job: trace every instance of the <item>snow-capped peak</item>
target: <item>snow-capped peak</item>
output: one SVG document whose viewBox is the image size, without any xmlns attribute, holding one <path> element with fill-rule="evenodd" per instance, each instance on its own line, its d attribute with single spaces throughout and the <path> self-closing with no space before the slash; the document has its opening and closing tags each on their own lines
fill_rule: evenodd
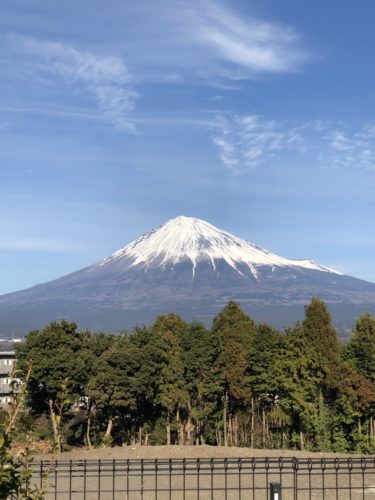
<svg viewBox="0 0 375 500">
<path fill-rule="evenodd" d="M 202 261 L 210 261 L 214 270 L 216 261 L 223 260 L 230 266 L 240 273 L 239 266 L 245 264 L 253 275 L 257 278 L 257 266 L 263 266 L 280 267 L 293 266 L 341 274 L 336 271 L 320 265 L 311 260 L 290 260 L 272 253 L 252 243 L 221 230 L 203 220 L 191 217 L 179 216 L 168 221 L 159 227 L 143 235 L 133 242 L 113 254 L 99 263 L 100 266 L 121 258 L 128 258 L 132 261 L 131 266 L 144 265 L 147 269 L 152 263 L 160 266 L 173 265 L 188 260 L 192 261 L 193 275 L 197 264 Z"/>
</svg>

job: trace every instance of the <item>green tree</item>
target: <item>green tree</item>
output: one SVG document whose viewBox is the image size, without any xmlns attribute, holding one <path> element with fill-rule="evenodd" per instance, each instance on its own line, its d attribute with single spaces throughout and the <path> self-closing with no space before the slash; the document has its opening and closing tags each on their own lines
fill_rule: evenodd
<svg viewBox="0 0 375 500">
<path fill-rule="evenodd" d="M 256 327 L 254 337 L 251 344 L 248 358 L 247 381 L 251 394 L 250 446 L 253 447 L 255 443 L 255 421 L 257 414 L 260 414 L 261 442 L 262 447 L 266 446 L 266 440 L 269 435 L 267 413 L 269 417 L 282 426 L 282 421 L 280 412 L 275 412 L 278 395 L 280 372 L 280 362 L 282 342 L 280 334 L 273 328 L 266 324 L 261 324 Z"/>
<path fill-rule="evenodd" d="M 292 445 L 297 445 L 302 451 L 306 447 L 310 448 L 316 445 L 317 434 L 316 423 L 319 418 L 318 408 L 320 401 L 320 389 L 324 376 L 318 357 L 314 348 L 308 340 L 301 325 L 297 323 L 294 327 L 287 330 L 284 342 L 284 351 L 282 355 L 282 374 L 279 380 L 279 400 L 278 404 L 284 415 L 288 415 L 291 421 Z"/>
<path fill-rule="evenodd" d="M 175 314 L 159 316 L 152 326 L 154 333 L 159 334 L 162 340 L 163 358 L 163 364 L 160 376 L 159 397 L 159 401 L 165 417 L 166 423 L 166 434 L 167 444 L 171 444 L 171 436 L 172 424 L 175 424 L 178 436 L 178 442 L 183 445 L 184 439 L 184 430 L 183 413 L 188 410 L 189 401 L 189 397 L 184 376 L 184 368 L 182 356 L 181 340 L 188 330 L 188 324 Z"/>
<path fill-rule="evenodd" d="M 208 442 L 213 445 L 216 441 L 215 424 L 218 410 L 217 403 L 220 392 L 220 388 L 215 377 L 214 364 L 216 348 L 211 333 L 201 324 L 197 322 L 192 322 L 189 326 L 188 330 L 181 340 L 182 358 L 184 369 L 184 377 L 189 397 L 185 428 L 186 440 L 187 444 L 191 444 L 195 441 L 202 443 Z"/>
<path fill-rule="evenodd" d="M 27 402 L 34 414 L 49 413 L 54 431 L 55 446 L 59 452 L 62 447 L 62 438 L 61 431 L 62 421 L 69 411 L 73 403 L 78 402 L 84 395 L 84 389 L 87 383 L 92 357 L 88 349 L 83 349 L 82 335 L 77 331 L 77 324 L 64 321 L 54 322 L 47 326 L 41 331 L 37 330 L 30 332 L 26 337 L 24 342 L 17 347 L 18 368 L 21 378 L 25 376 L 28 367 L 31 363 L 32 369 L 31 375 L 27 383 Z"/>
<path fill-rule="evenodd" d="M 351 362 L 345 361 L 339 365 L 337 372 L 338 376 L 335 397 L 332 404 L 333 408 L 333 423 L 332 438 L 334 451 L 352 451 L 366 453 L 373 453 L 375 444 L 372 426 L 372 417 L 373 415 L 372 406 L 375 399 L 375 383 L 365 378 L 356 368 Z"/>
<path fill-rule="evenodd" d="M 161 419 L 161 412 L 159 392 L 162 381 L 163 370 L 165 363 L 165 344 L 161 335 L 150 328 L 145 327 L 141 328 L 137 327 L 128 340 L 140 349 L 142 360 L 139 373 L 138 372 L 139 384 L 144 389 L 137 394 L 137 400 L 138 410 L 137 415 L 138 427 L 138 437 L 140 444 L 148 444 L 151 432 L 151 439 L 153 443 L 164 442 L 164 432 L 160 439 L 156 436 L 155 427 L 163 427 Z"/>
<path fill-rule="evenodd" d="M 105 428 L 104 435 L 102 441 L 104 445 L 111 444 L 113 440 L 112 434 L 114 423 L 116 426 L 116 435 L 118 442 L 121 434 L 125 440 L 135 431 L 133 427 L 137 417 L 137 401 L 143 389 L 140 385 L 138 375 L 143 362 L 140 349 L 130 342 L 120 338 L 108 349 L 104 351 L 99 359 L 97 372 L 88 385 L 88 395 L 92 403 L 96 419 L 100 426 Z"/>
<path fill-rule="evenodd" d="M 334 384 L 335 378 L 334 371 L 340 360 L 341 345 L 336 332 L 332 324 L 331 316 L 328 310 L 327 304 L 318 298 L 313 298 L 310 303 L 305 308 L 305 318 L 303 322 L 303 330 L 312 347 L 314 348 L 319 361 L 325 371 L 328 378 L 327 383 Z"/>
<path fill-rule="evenodd" d="M 353 361 L 358 371 L 364 375 L 368 380 L 375 381 L 375 319 L 369 314 L 365 314 L 358 318 L 355 329 L 345 350 L 344 357 Z"/>
<path fill-rule="evenodd" d="M 375 319 L 369 314 L 365 314 L 358 318 L 350 340 L 344 351 L 343 355 L 344 359 L 351 363 L 354 367 L 346 369 L 350 374 L 339 378 L 345 381 L 341 389 L 342 397 L 345 402 L 346 413 L 347 417 L 344 423 L 347 435 L 349 430 L 347 422 L 355 428 L 351 433 L 354 448 L 360 451 L 367 452 L 373 452 L 375 448 L 375 427 L 374 420 L 375 412 L 374 395 L 371 400 L 371 395 L 374 390 L 375 380 Z M 351 415 L 351 421 L 348 415 Z"/>
<path fill-rule="evenodd" d="M 221 387 L 221 392 L 223 412 L 222 414 L 224 445 L 233 444 L 238 445 L 238 415 L 243 406 L 248 403 L 250 396 L 246 382 L 247 363 L 252 341 L 255 334 L 255 323 L 249 316 L 245 314 L 236 302 L 230 301 L 226 307 L 214 318 L 212 328 L 212 336 L 217 347 L 217 351 L 215 364 L 218 381 Z"/>
</svg>

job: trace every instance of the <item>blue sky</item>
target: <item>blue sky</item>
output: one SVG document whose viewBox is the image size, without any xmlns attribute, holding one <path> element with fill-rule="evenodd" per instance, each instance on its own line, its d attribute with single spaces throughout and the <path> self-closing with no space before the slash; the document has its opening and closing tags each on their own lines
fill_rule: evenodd
<svg viewBox="0 0 375 500">
<path fill-rule="evenodd" d="M 0 293 L 5 293 L 50 280 L 90 264 L 120 248 L 144 232 L 178 215 L 196 216 L 289 258 L 308 258 L 351 275 L 375 282 L 374 194 L 375 190 L 375 68 L 373 61 L 375 4 L 370 0 L 358 2 L 281 0 L 242 1 L 190 0 L 87 1 L 58 0 L 2 0 L 0 22 L 0 113 Z"/>
</svg>

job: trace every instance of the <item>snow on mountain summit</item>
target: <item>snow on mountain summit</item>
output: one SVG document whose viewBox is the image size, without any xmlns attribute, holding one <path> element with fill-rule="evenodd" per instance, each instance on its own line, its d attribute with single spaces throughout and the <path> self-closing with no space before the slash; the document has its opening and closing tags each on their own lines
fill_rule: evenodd
<svg viewBox="0 0 375 500">
<path fill-rule="evenodd" d="M 169 265 L 175 265 L 187 260 L 191 261 L 194 275 L 197 264 L 203 261 L 209 261 L 214 269 L 216 269 L 215 261 L 223 260 L 240 274 L 239 265 L 247 265 L 253 277 L 257 278 L 257 266 L 284 267 L 293 266 L 340 274 L 336 271 L 320 265 L 311 260 L 290 260 L 272 253 L 252 243 L 219 229 L 205 221 L 190 217 L 180 216 L 168 221 L 159 227 L 145 234 L 125 247 L 98 263 L 99 267 L 118 259 L 127 258 L 131 259 L 131 267 L 140 266 L 147 268 L 152 265 L 163 267 Z"/>
</svg>

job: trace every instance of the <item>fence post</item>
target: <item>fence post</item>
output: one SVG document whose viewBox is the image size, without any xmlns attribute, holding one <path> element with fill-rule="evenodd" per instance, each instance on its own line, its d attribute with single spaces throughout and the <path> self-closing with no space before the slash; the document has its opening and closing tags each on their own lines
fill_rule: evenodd
<svg viewBox="0 0 375 500">
<path fill-rule="evenodd" d="M 270 485 L 270 500 L 281 500 L 281 484 L 276 482 L 271 482 Z"/>
</svg>

